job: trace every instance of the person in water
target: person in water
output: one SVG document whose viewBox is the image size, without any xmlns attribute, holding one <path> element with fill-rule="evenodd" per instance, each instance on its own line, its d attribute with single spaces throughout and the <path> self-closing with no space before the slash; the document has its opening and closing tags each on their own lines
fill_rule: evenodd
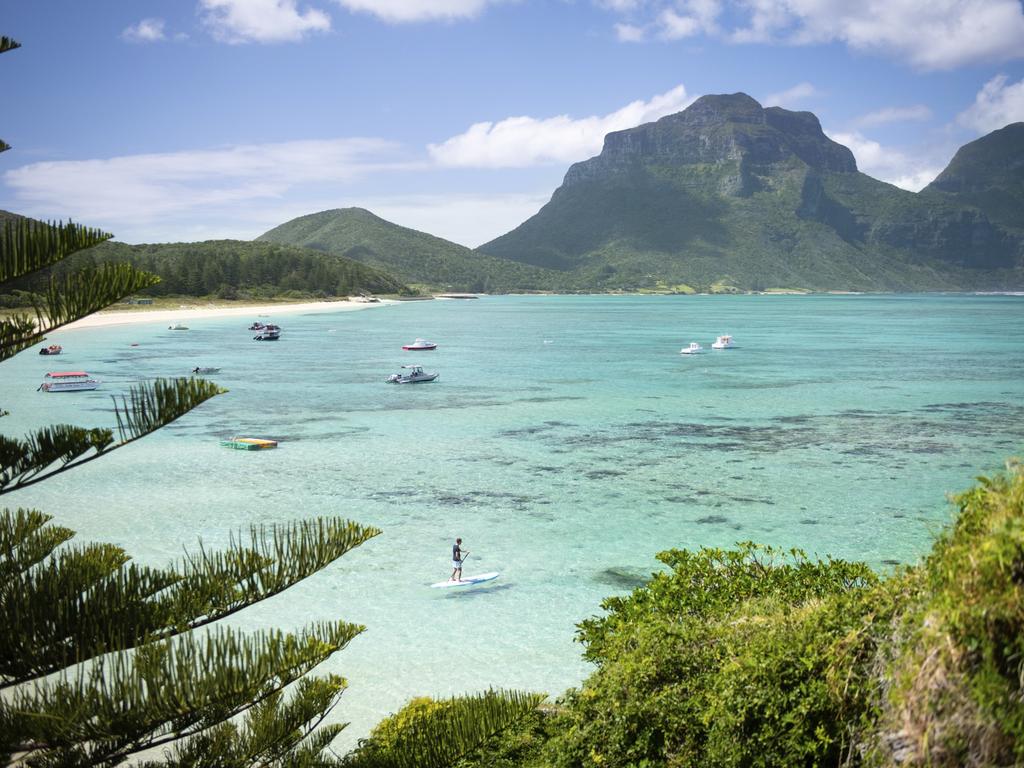
<svg viewBox="0 0 1024 768">
<path fill-rule="evenodd" d="M 450 581 L 462 581 L 462 564 L 469 551 L 463 551 L 461 547 L 462 539 L 457 537 L 452 549 L 452 558 L 453 570 Z"/>
</svg>

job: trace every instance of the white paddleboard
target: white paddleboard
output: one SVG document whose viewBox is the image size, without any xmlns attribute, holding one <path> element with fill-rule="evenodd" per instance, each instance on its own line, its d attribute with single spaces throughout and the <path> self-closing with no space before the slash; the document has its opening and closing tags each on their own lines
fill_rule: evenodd
<svg viewBox="0 0 1024 768">
<path fill-rule="evenodd" d="M 475 576 L 467 577 L 460 580 L 448 580 L 432 584 L 431 588 L 442 588 L 468 586 L 485 582 L 495 579 L 499 576 L 499 572 L 491 572 Z"/>
</svg>

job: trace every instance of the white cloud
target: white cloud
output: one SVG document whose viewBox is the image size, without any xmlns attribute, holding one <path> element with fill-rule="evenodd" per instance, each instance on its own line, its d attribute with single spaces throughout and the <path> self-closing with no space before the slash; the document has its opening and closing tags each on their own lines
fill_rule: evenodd
<svg viewBox="0 0 1024 768">
<path fill-rule="evenodd" d="M 976 96 L 974 104 L 958 116 L 957 121 L 962 125 L 970 128 L 982 134 L 1004 127 L 1010 123 L 1024 121 L 1024 79 L 1007 85 L 1008 79 L 1006 75 L 1000 74 L 988 81 Z"/>
<path fill-rule="evenodd" d="M 635 10 L 643 4 L 644 0 L 596 0 L 597 5 L 606 9 L 618 12 L 627 12 Z"/>
<path fill-rule="evenodd" d="M 233 44 L 250 42 L 269 43 L 298 41 L 309 33 L 330 31 L 331 25 L 330 17 L 324 12 L 315 8 L 299 9 L 296 0 L 200 0 L 203 21 L 217 40 Z"/>
<path fill-rule="evenodd" d="M 124 29 L 121 34 L 122 39 L 130 42 L 143 43 L 160 41 L 166 39 L 164 31 L 165 23 L 163 19 L 157 18 L 146 18 L 131 26 Z"/>
<path fill-rule="evenodd" d="M 661 36 L 666 39 L 672 40 L 685 38 L 694 36 L 702 31 L 699 20 L 693 17 L 681 15 L 671 9 L 665 9 L 658 18 L 658 23 L 661 28 Z"/>
<path fill-rule="evenodd" d="M 635 101 L 608 115 L 573 119 L 566 115 L 541 119 L 525 116 L 507 118 L 498 122 L 482 122 L 472 125 L 468 130 L 441 143 L 429 145 L 430 154 L 439 165 L 466 167 L 524 167 L 549 163 L 566 163 L 584 159 L 599 152 L 605 135 L 610 132 L 632 127 L 684 109 L 694 100 L 688 97 L 684 86 L 680 86 L 646 101 Z"/>
<path fill-rule="evenodd" d="M 220 149 L 126 156 L 104 159 L 34 163 L 5 172 L 3 179 L 16 198 L 18 211 L 45 219 L 70 218 L 120 230 L 119 222 L 135 227 L 147 227 L 168 217 L 204 219 L 218 212 L 225 215 L 256 202 L 280 200 L 300 186 L 345 182 L 372 172 L 405 167 L 394 160 L 398 147 L 381 139 L 347 139 L 296 141 L 275 144 L 245 145 Z"/>
<path fill-rule="evenodd" d="M 784 91 L 770 94 L 764 98 L 764 104 L 767 106 L 778 106 L 789 108 L 805 100 L 818 94 L 817 90 L 810 82 L 802 82 Z"/>
<path fill-rule="evenodd" d="M 474 17 L 480 14 L 486 6 L 501 0 L 335 0 L 338 4 L 351 11 L 366 12 L 377 16 L 385 21 L 394 23 L 436 20 L 451 20 Z"/>
<path fill-rule="evenodd" d="M 652 0 L 642 5 L 629 4 L 620 11 L 630 14 L 629 24 L 641 24 L 636 14 L 647 13 L 647 21 L 660 25 L 663 38 L 676 39 L 701 34 L 718 36 L 735 43 L 777 43 L 802 45 L 840 42 L 858 50 L 898 57 L 923 70 L 943 70 L 985 61 L 1000 61 L 1024 58 L 1024 12 L 1020 0 L 865 0 L 856 3 L 849 0 Z M 734 23 L 723 29 L 719 20 L 727 3 Z M 603 5 L 615 11 L 615 4 L 606 1 Z"/>
<path fill-rule="evenodd" d="M 617 39 L 622 42 L 642 42 L 645 38 L 645 28 L 623 23 L 615 24 L 615 28 Z"/>
<path fill-rule="evenodd" d="M 891 123 L 929 120 L 932 116 L 932 111 L 928 106 L 919 104 L 906 107 L 888 107 L 871 112 L 860 117 L 856 120 L 857 124 L 863 126 L 871 126 Z"/>
<path fill-rule="evenodd" d="M 657 17 L 657 23 L 660 29 L 660 37 L 669 40 L 676 40 L 694 36 L 698 34 L 714 34 L 718 33 L 717 18 L 722 9 L 719 0 L 685 0 L 676 4 L 676 7 L 665 8 Z"/>
<path fill-rule="evenodd" d="M 884 147 L 876 141 L 867 138 L 858 132 L 826 132 L 829 138 L 848 147 L 856 158 L 859 170 L 873 177 L 911 191 L 918 191 L 929 183 L 940 173 L 942 169 L 923 159 L 911 157 L 900 151 Z"/>
</svg>

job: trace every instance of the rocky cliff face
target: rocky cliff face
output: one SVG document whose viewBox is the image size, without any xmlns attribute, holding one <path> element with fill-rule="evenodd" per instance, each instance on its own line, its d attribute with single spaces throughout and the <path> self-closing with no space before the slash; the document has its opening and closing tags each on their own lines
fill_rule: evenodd
<svg viewBox="0 0 1024 768">
<path fill-rule="evenodd" d="M 1006 126 L 960 148 L 948 166 L 922 193 L 923 197 L 940 198 L 979 209 L 989 219 L 1005 227 L 1024 232 L 1024 123 L 1018 122 Z"/>
<path fill-rule="evenodd" d="M 719 171 L 709 191 L 736 196 L 749 195 L 765 187 L 759 179 L 798 162 L 820 171 L 856 172 L 856 161 L 849 150 L 825 136 L 816 117 L 809 112 L 792 112 L 775 107 L 766 109 L 745 93 L 723 96 L 703 96 L 684 111 L 638 127 L 607 134 L 601 155 L 571 166 L 562 187 L 618 175 L 634 173 L 646 166 L 655 165 L 666 167 L 708 166 Z"/>
<path fill-rule="evenodd" d="M 1016 235 L 1007 222 L 1015 210 L 1024 228 L 1024 213 L 1004 201 L 1002 209 L 984 196 L 986 173 L 950 172 L 936 180 L 934 193 L 916 195 L 860 174 L 851 150 L 827 138 L 814 114 L 762 106 L 746 94 L 703 96 L 686 110 L 645 125 L 608 134 L 599 156 L 574 164 L 546 207 L 513 231 L 479 248 L 485 253 L 555 269 L 592 274 L 605 281 L 604 288 L 677 281 L 702 285 L 723 281 L 746 288 L 762 285 L 869 290 L 944 289 L 1024 285 L 1024 231 Z M 1001 140 L 1003 167 L 1021 168 L 1024 142 L 1013 137 Z M 968 201 L 966 189 L 981 189 Z M 1015 176 L 1003 186 L 1013 187 Z"/>
</svg>

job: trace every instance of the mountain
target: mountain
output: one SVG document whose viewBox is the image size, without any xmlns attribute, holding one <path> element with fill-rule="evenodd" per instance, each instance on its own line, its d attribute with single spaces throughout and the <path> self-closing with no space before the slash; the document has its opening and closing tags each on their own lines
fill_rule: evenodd
<svg viewBox="0 0 1024 768">
<path fill-rule="evenodd" d="M 504 291 L 520 289 L 553 289 L 569 287 L 574 279 L 562 273 L 482 254 L 466 247 L 422 232 L 393 224 L 360 207 L 324 211 L 293 219 L 259 236 L 256 240 L 297 245 L 341 256 L 390 272 L 406 282 L 451 290 L 482 291 Z"/>
<path fill-rule="evenodd" d="M 684 285 L 704 289 L 722 285 L 750 289 L 781 287 L 860 290 L 935 290 L 1024 286 L 1024 237 L 989 219 L 984 210 L 952 196 L 921 195 L 905 191 L 860 173 L 850 150 L 826 137 L 813 113 L 763 107 L 747 94 L 704 96 L 684 111 L 638 127 L 606 135 L 601 155 L 573 165 L 547 205 L 516 229 L 478 248 L 486 254 L 575 274 L 597 289 Z M 1024 145 L 1018 144 L 1017 157 L 1024 156 Z"/>
<path fill-rule="evenodd" d="M 941 197 L 978 208 L 992 221 L 1018 232 L 1024 232 L 1024 122 L 1017 122 L 995 131 L 960 148 L 946 169 L 922 191 L 922 195 Z"/>
</svg>

